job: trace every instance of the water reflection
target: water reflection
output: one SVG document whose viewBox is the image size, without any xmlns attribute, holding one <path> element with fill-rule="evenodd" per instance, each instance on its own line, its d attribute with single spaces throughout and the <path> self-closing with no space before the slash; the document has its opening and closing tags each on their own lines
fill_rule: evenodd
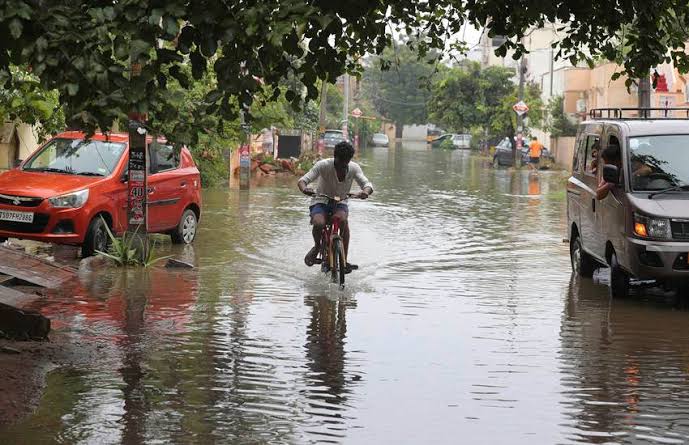
<svg viewBox="0 0 689 445">
<path fill-rule="evenodd" d="M 325 421 L 320 434 L 324 436 L 344 437 L 345 430 L 343 418 L 347 402 L 347 396 L 351 391 L 350 386 L 361 380 L 361 375 L 348 368 L 345 348 L 347 329 L 346 312 L 356 307 L 356 303 L 348 298 L 333 298 L 326 296 L 308 296 L 305 300 L 306 306 L 311 308 L 311 316 L 307 330 L 305 347 L 307 361 L 310 371 L 309 414 L 317 416 Z"/>
<path fill-rule="evenodd" d="M 146 291 L 142 291 L 141 287 L 135 285 L 127 287 L 131 290 L 123 296 L 124 304 L 124 318 L 123 337 L 120 342 L 122 357 L 122 365 L 118 371 L 124 384 L 122 388 L 124 407 L 124 413 L 122 419 L 124 429 L 122 439 L 124 443 L 138 444 L 144 442 L 145 434 L 145 423 L 147 411 L 146 402 L 146 393 L 143 379 L 144 373 L 142 367 L 143 361 L 142 347 L 142 337 L 144 330 L 146 308 L 148 300 Z M 140 277 L 148 282 L 148 276 Z"/>
<path fill-rule="evenodd" d="M 677 311 L 663 301 L 611 300 L 607 295 L 607 289 L 591 281 L 576 279 L 570 284 L 563 317 L 561 334 L 562 348 L 560 356 L 563 388 L 565 397 L 562 404 L 571 420 L 568 439 L 579 442 L 594 443 L 637 443 L 642 442 L 673 443 L 685 443 L 689 435 L 689 326 L 687 322 L 689 315 L 686 311 Z"/>
</svg>

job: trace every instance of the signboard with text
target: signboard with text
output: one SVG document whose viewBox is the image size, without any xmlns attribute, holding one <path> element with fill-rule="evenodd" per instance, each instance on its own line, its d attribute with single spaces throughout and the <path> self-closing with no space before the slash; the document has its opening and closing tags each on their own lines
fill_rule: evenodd
<svg viewBox="0 0 689 445">
<path fill-rule="evenodd" d="M 130 229 L 142 226 L 144 232 L 147 228 L 147 159 L 146 152 L 147 148 L 145 127 L 139 122 L 135 121 L 130 121 L 129 136 L 129 154 L 128 169 L 129 173 L 128 186 L 128 220 Z"/>
<path fill-rule="evenodd" d="M 513 105 L 513 110 L 520 116 L 528 112 L 529 108 L 525 102 L 523 101 L 519 101 Z"/>
</svg>

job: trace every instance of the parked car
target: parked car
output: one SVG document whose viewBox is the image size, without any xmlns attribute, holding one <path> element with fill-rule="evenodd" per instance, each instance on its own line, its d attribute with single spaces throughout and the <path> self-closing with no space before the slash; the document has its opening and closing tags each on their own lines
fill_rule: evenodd
<svg viewBox="0 0 689 445">
<path fill-rule="evenodd" d="M 676 118 L 672 120 L 635 118 L 627 119 L 623 116 L 616 119 L 593 118 L 580 124 L 575 146 L 572 174 L 567 184 L 567 209 L 571 259 L 573 272 L 584 277 L 591 276 L 597 265 L 608 265 L 610 269 L 610 292 L 613 297 L 626 297 L 629 293 L 630 279 L 656 280 L 672 286 L 686 289 L 689 282 L 689 166 L 687 155 L 689 148 L 689 134 L 686 120 Z M 617 165 L 603 165 L 599 155 L 603 147 L 618 146 L 622 157 Z M 596 193 L 601 180 L 617 185 L 602 199 L 598 201 Z M 600 117 L 603 113 L 592 114 Z"/>
<path fill-rule="evenodd" d="M 550 164 L 554 162 L 554 158 L 547 147 L 545 147 L 541 150 L 541 154 L 539 168 L 543 169 L 544 168 L 549 168 Z M 521 151 L 521 159 L 522 165 L 526 165 L 530 160 L 530 155 L 529 146 L 524 146 Z"/>
<path fill-rule="evenodd" d="M 497 144 L 493 157 L 493 164 L 496 168 L 502 166 L 512 166 L 514 163 L 514 157 L 512 149 L 512 145 L 509 138 L 505 137 L 504 139 Z"/>
<path fill-rule="evenodd" d="M 471 144 L 472 138 L 470 134 L 456 134 L 452 136 L 453 145 L 457 148 L 460 149 L 471 149 Z"/>
<path fill-rule="evenodd" d="M 496 147 L 493 157 L 493 164 L 495 167 L 506 166 L 512 166 L 514 163 L 512 148 L 509 138 L 505 137 Z M 541 162 L 538 167 L 542 169 L 548 168 L 553 161 L 554 163 L 554 158 L 548 149 L 545 146 L 541 152 Z M 519 154 L 522 165 L 526 165 L 530 161 L 529 150 L 528 146 L 524 146 Z"/>
<path fill-rule="evenodd" d="M 434 139 L 430 141 L 431 147 L 435 148 L 439 147 L 446 141 L 451 141 L 453 145 L 453 148 L 456 148 L 454 138 L 459 135 L 457 135 L 452 133 L 445 133 Z"/>
<path fill-rule="evenodd" d="M 377 133 L 372 136 L 372 144 L 375 146 L 388 146 L 389 144 L 389 139 L 387 135 L 381 133 Z"/>
<path fill-rule="evenodd" d="M 108 239 L 105 224 L 116 234 L 121 234 L 127 229 L 128 175 L 128 134 L 96 134 L 87 140 L 82 132 L 65 132 L 56 136 L 39 148 L 16 168 L 0 175 L 0 240 L 15 238 L 81 246 L 82 256 L 90 256 L 97 250 L 106 250 Z M 201 212 L 200 175 L 188 149 L 176 150 L 162 139 L 155 141 L 149 140 L 148 212 L 148 228 L 150 232 L 169 234 L 175 243 L 191 243 L 195 237 Z"/>
<path fill-rule="evenodd" d="M 348 141 L 344 134 L 342 130 L 326 130 L 323 135 L 324 145 L 325 148 L 334 148 L 337 143 L 344 141 Z"/>
</svg>

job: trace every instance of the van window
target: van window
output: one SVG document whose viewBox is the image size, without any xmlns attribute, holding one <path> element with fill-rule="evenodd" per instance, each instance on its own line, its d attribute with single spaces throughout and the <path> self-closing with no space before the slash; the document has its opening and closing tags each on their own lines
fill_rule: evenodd
<svg viewBox="0 0 689 445">
<path fill-rule="evenodd" d="M 598 157 L 600 149 L 600 137 L 596 135 L 588 135 L 586 139 L 586 152 L 585 173 L 591 175 L 596 176 L 598 169 Z"/>
<path fill-rule="evenodd" d="M 572 171 L 575 173 L 581 173 L 581 167 L 585 158 L 586 146 L 586 137 L 581 137 L 578 141 L 574 155 Z"/>
<path fill-rule="evenodd" d="M 674 186 L 683 186 L 689 184 L 689 135 L 673 135 L 645 136 L 630 138 L 629 143 L 630 150 L 629 167 L 631 174 L 631 186 L 634 191 L 647 191 L 660 190 Z"/>
</svg>

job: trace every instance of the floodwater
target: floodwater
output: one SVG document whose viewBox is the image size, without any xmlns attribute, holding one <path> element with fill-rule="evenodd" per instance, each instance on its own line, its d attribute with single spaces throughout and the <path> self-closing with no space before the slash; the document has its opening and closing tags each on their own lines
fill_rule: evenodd
<svg viewBox="0 0 689 445">
<path fill-rule="evenodd" d="M 328 285 L 326 276 L 302 263 L 310 244 L 306 199 L 296 192 L 295 183 L 266 185 L 248 192 L 207 190 L 201 229 L 194 246 L 179 250 L 163 243 L 160 254 L 172 254 L 197 264 L 195 270 L 100 271 L 95 277 L 86 275 L 68 296 L 54 295 L 40 308 L 53 318 L 56 331 L 97 346 L 98 354 L 90 366 L 52 371 L 36 414 L 0 432 L 1 443 L 135 444 L 144 443 L 363 443 L 422 444 L 689 443 L 689 313 L 644 294 L 626 301 L 609 301 L 606 287 L 591 280 L 571 279 L 565 232 L 566 209 L 563 173 L 493 170 L 488 162 L 461 151 L 447 152 L 409 144 L 401 147 L 367 149 L 360 161 L 377 190 L 370 200 L 351 203 L 352 259 L 361 269 L 348 276 L 344 292 Z"/>
</svg>

